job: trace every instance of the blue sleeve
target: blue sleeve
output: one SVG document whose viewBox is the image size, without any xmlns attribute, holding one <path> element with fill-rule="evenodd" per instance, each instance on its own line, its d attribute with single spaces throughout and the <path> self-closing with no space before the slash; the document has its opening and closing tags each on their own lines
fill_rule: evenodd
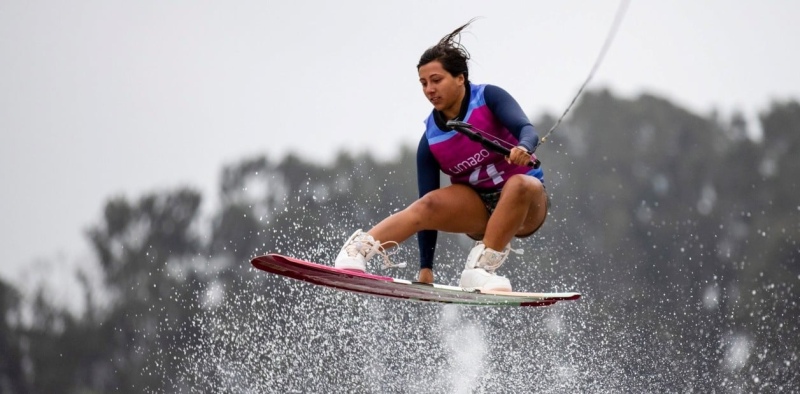
<svg viewBox="0 0 800 394">
<path fill-rule="evenodd" d="M 419 197 L 423 196 L 429 192 L 440 188 L 439 174 L 440 170 L 439 165 L 432 153 L 426 136 L 423 134 L 418 147 L 417 154 L 417 170 Z M 418 242 L 420 253 L 420 268 L 432 268 L 438 232 L 435 230 L 424 230 L 417 233 Z"/>
<path fill-rule="evenodd" d="M 486 85 L 484 89 L 484 96 L 487 106 L 497 118 L 519 141 L 518 145 L 522 145 L 530 152 L 534 152 L 539 143 L 539 137 L 534 127 L 516 100 L 507 92 L 502 88 L 492 85 Z"/>
</svg>

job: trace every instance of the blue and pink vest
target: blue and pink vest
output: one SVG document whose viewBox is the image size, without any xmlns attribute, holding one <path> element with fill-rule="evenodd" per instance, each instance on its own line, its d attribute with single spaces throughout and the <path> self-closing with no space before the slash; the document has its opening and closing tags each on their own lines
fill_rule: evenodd
<svg viewBox="0 0 800 394">
<path fill-rule="evenodd" d="M 471 140 L 466 136 L 454 130 L 443 130 L 437 127 L 433 111 L 426 121 L 426 130 L 425 135 L 433 155 L 438 162 L 442 171 L 450 177 L 451 183 L 470 185 L 476 189 L 484 191 L 489 190 L 500 190 L 508 178 L 516 174 L 526 174 L 538 177 L 543 183 L 543 171 L 508 163 L 503 155 L 488 150 L 479 143 Z M 485 132 L 484 136 L 491 135 L 514 146 L 520 141 L 502 125 L 487 106 L 484 97 L 484 91 L 485 85 L 470 85 L 470 99 L 464 121 Z M 504 147 L 509 145 L 501 142 Z"/>
</svg>

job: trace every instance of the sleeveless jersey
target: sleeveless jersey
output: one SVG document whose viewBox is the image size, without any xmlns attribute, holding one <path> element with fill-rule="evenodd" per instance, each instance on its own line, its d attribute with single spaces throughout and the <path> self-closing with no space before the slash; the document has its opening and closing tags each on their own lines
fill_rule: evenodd
<svg viewBox="0 0 800 394">
<path fill-rule="evenodd" d="M 437 127 L 433 111 L 426 121 L 426 130 L 425 134 L 432 154 L 439 164 L 442 172 L 450 176 L 451 183 L 469 185 L 481 191 L 500 190 L 508 178 L 516 174 L 526 174 L 535 176 L 543 182 L 543 172 L 526 166 L 520 166 L 506 162 L 504 155 L 487 150 L 481 144 L 454 130 L 443 130 Z M 519 141 L 494 115 L 486 104 L 484 96 L 485 85 L 474 85 L 470 84 L 470 99 L 464 121 L 485 132 L 484 137 L 494 136 L 498 140 L 507 142 L 515 146 Z"/>
</svg>

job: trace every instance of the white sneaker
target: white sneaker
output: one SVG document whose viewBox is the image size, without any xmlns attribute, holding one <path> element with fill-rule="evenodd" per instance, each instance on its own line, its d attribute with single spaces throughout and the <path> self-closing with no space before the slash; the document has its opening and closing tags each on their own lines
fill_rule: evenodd
<svg viewBox="0 0 800 394">
<path fill-rule="evenodd" d="M 508 246 L 502 253 L 486 247 L 482 242 L 478 242 L 473 248 L 468 256 L 465 268 L 460 279 L 459 286 L 463 288 L 477 288 L 481 290 L 512 291 L 511 283 L 507 278 L 497 275 L 495 271 L 505 260 L 511 250 Z"/>
<path fill-rule="evenodd" d="M 373 238 L 370 234 L 366 233 L 359 229 L 355 231 L 351 237 L 347 240 L 337 256 L 334 264 L 335 268 L 365 272 L 366 270 L 366 261 L 376 254 L 380 254 L 383 258 L 385 267 L 405 267 L 406 263 L 395 264 L 390 261 L 387 253 L 380 241 Z M 397 243 L 391 241 L 387 243 L 397 245 Z"/>
</svg>

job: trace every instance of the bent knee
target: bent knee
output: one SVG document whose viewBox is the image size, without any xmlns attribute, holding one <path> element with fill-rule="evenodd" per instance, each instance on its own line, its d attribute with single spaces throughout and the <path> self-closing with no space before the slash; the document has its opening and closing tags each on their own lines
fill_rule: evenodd
<svg viewBox="0 0 800 394">
<path fill-rule="evenodd" d="M 518 174 L 511 177 L 506 183 L 503 188 L 503 192 L 508 192 L 520 196 L 524 196 L 530 198 L 534 198 L 544 192 L 544 186 L 538 178 L 528 175 Z"/>
<path fill-rule="evenodd" d="M 414 214 L 423 217 L 429 217 L 439 211 L 442 207 L 443 202 L 441 197 L 435 192 L 431 192 L 416 200 L 409 208 Z"/>
</svg>

